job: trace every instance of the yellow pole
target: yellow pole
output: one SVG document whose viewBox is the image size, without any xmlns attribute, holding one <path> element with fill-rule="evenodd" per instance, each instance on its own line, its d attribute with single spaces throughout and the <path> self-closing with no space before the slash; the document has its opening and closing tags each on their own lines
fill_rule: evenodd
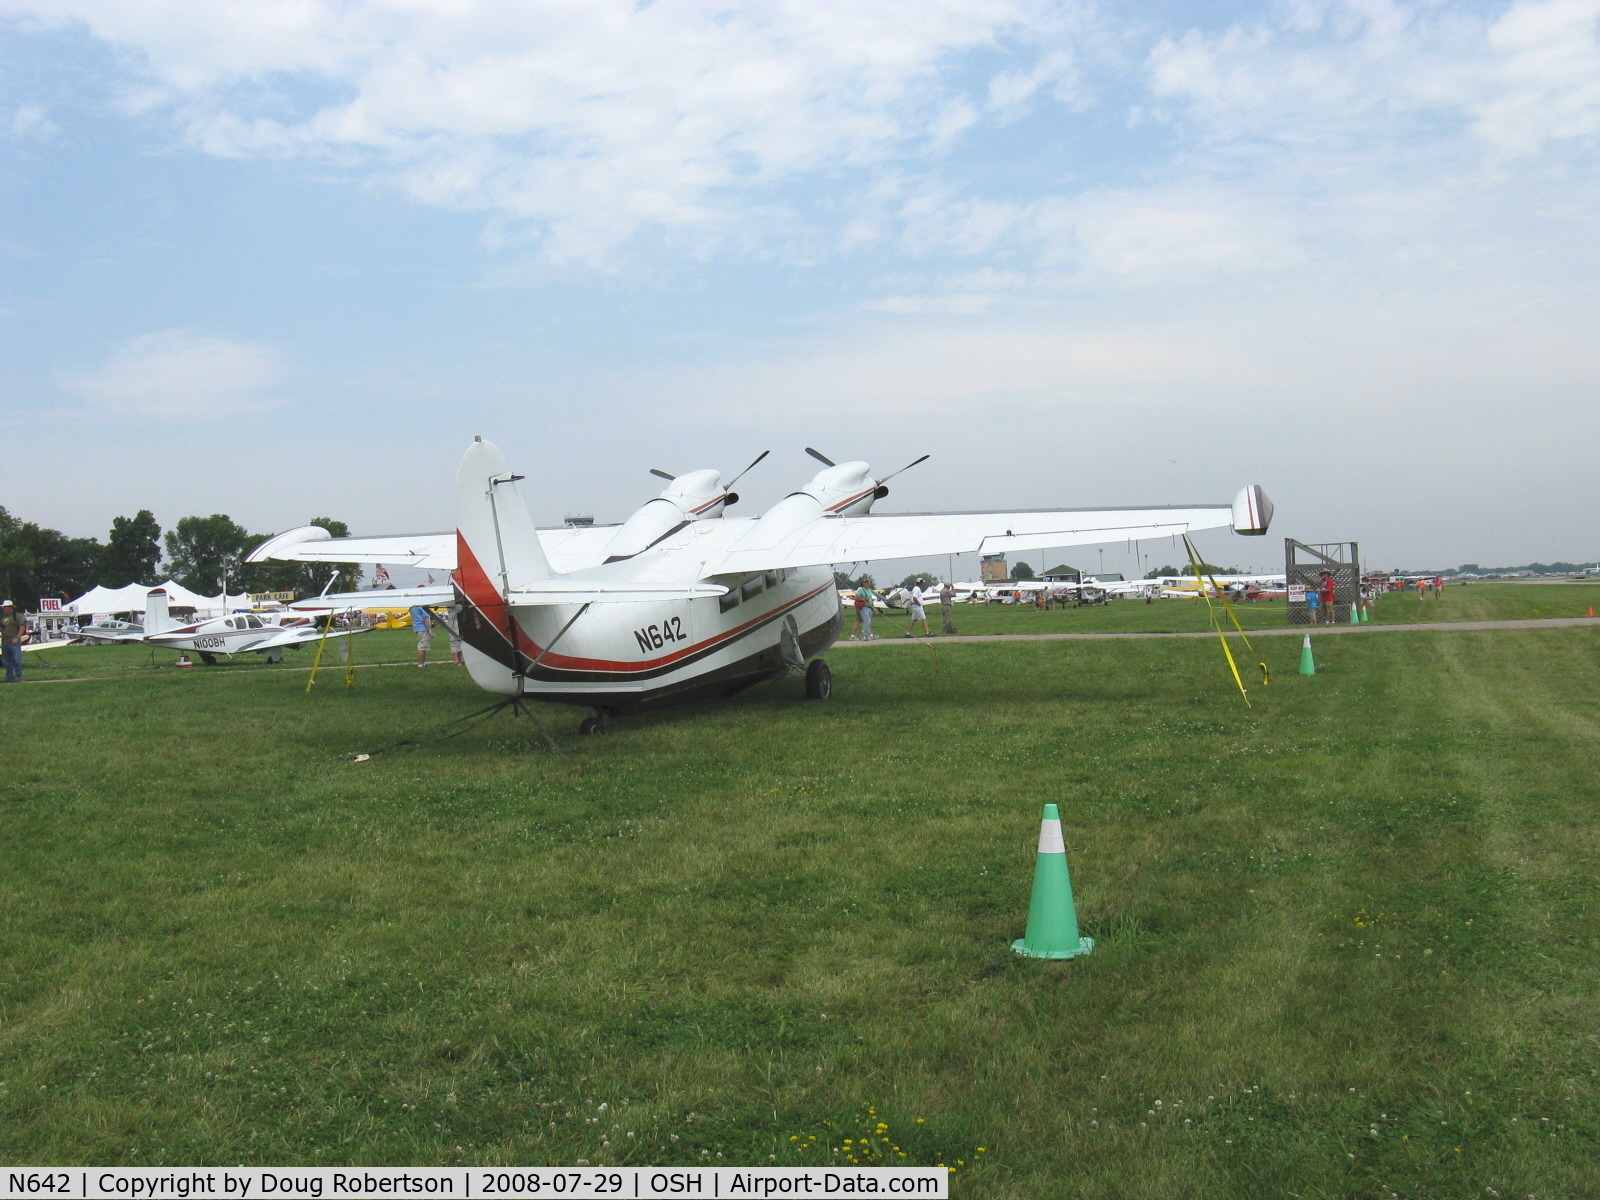
<svg viewBox="0 0 1600 1200">
<path fill-rule="evenodd" d="M 333 616 L 331 609 L 327 616 L 321 638 L 319 639 L 317 652 L 308 679 L 304 694 L 308 694 L 314 686 L 317 672 L 324 653 L 327 637 L 330 630 Z"/>
<path fill-rule="evenodd" d="M 346 653 L 346 672 L 345 685 L 347 689 L 353 689 L 355 682 L 355 675 L 354 646 L 355 630 L 347 630 L 344 642 Z"/>
<path fill-rule="evenodd" d="M 1200 596 L 1206 603 L 1211 624 L 1217 633 L 1232 675 L 1248 708 L 1253 708 L 1248 698 L 1248 693 L 1230 648 L 1221 622 L 1217 615 L 1207 588 L 1217 591 L 1219 599 L 1248 648 L 1253 649 L 1236 616 L 1210 572 L 1203 572 L 1199 555 L 1186 533 L 1184 543 L 1189 554 Z"/>
</svg>

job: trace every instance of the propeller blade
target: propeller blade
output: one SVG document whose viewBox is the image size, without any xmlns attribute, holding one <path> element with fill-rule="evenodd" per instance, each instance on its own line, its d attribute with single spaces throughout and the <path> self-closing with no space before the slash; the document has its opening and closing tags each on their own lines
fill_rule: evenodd
<svg viewBox="0 0 1600 1200">
<path fill-rule="evenodd" d="M 931 457 L 931 453 L 924 455 L 896 471 L 886 476 L 882 477 L 879 481 L 881 485 L 899 474 L 917 465 Z"/>
<path fill-rule="evenodd" d="M 764 451 L 756 458 L 742 471 L 724 486 L 726 490 L 731 490 L 734 485 L 746 474 L 768 456 L 771 451 Z"/>
<path fill-rule="evenodd" d="M 668 481 L 672 481 L 675 476 L 659 469 L 651 468 L 648 473 Z"/>
<path fill-rule="evenodd" d="M 825 465 L 831 467 L 836 465 L 833 461 L 813 448 L 806 447 L 805 452 Z"/>
</svg>

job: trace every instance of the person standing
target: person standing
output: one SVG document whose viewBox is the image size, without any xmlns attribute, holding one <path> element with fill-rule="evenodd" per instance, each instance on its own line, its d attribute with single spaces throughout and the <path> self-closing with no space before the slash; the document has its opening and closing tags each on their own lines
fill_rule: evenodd
<svg viewBox="0 0 1600 1200">
<path fill-rule="evenodd" d="M 953 624 L 953 608 L 955 593 L 953 583 L 946 581 L 939 590 L 939 602 L 941 610 L 942 626 L 941 634 L 947 636 L 953 636 L 957 632 Z"/>
<path fill-rule="evenodd" d="M 915 636 L 914 628 L 920 621 L 924 636 L 932 636 L 929 628 L 924 606 L 925 593 L 919 583 L 914 583 L 909 593 L 908 610 L 910 617 L 906 636 L 910 637 Z"/>
<path fill-rule="evenodd" d="M 856 612 L 856 626 L 851 636 L 854 641 L 859 633 L 859 640 L 865 641 L 873 639 L 872 629 L 873 607 L 875 598 L 872 588 L 872 581 L 870 577 L 863 576 L 853 594 Z"/>
<path fill-rule="evenodd" d="M 417 668 L 425 667 L 432 638 L 433 621 L 431 613 L 426 607 L 418 605 L 410 608 L 409 612 L 412 630 L 417 634 Z"/>
<path fill-rule="evenodd" d="M 0 656 L 3 660 L 6 683 L 22 682 L 22 643 L 25 632 L 25 627 L 11 600 L 7 599 L 0 603 L 0 645 Z"/>
<path fill-rule="evenodd" d="M 1335 606 L 1336 592 L 1336 584 L 1333 574 L 1327 570 L 1323 570 L 1319 584 L 1320 600 L 1323 620 L 1331 624 L 1336 623 L 1337 615 Z"/>
<path fill-rule="evenodd" d="M 463 643 L 461 635 L 461 606 L 457 605 L 449 610 L 449 620 L 445 622 L 449 637 L 449 645 L 453 664 L 459 666 L 464 665 Z"/>
</svg>

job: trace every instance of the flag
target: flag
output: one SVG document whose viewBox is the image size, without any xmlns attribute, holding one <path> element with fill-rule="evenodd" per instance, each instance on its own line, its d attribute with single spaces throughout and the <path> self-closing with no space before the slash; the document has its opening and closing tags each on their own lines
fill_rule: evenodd
<svg viewBox="0 0 1600 1200">
<path fill-rule="evenodd" d="M 435 584 L 435 578 L 430 574 L 428 577 L 428 585 L 431 586 Z"/>
<path fill-rule="evenodd" d="M 379 585 L 388 584 L 390 577 L 389 573 L 384 565 L 379 564 L 374 576 L 374 586 Z"/>
</svg>

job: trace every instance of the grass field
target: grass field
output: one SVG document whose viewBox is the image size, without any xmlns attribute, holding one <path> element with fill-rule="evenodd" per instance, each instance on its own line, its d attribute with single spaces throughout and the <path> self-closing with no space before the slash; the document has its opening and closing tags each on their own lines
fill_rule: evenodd
<svg viewBox="0 0 1600 1200">
<path fill-rule="evenodd" d="M 616 723 L 607 738 L 572 738 L 577 710 L 539 710 L 583 774 L 575 776 L 529 727 L 502 716 L 451 739 L 352 760 L 482 704 L 464 673 L 446 666 L 326 672 L 308 696 L 303 671 L 245 665 L 151 672 L 128 648 L 57 650 L 29 678 L 94 677 L 0 690 L 10 754 L 0 805 L 0 1158 L 9 1164 L 793 1163 L 846 1160 L 880 1120 L 896 1163 L 960 1163 L 954 1195 L 987 1197 L 1600 1195 L 1600 962 L 1597 955 L 1600 629 L 1325 637 L 1314 678 L 1295 675 L 1297 640 L 1258 641 L 1275 681 L 1242 706 L 1212 642 L 1025 642 L 834 654 L 835 698 L 806 704 L 795 681 L 757 688 L 739 700 Z M 1089 958 L 1042 964 L 1009 953 L 1024 924 L 1041 801 L 1061 804 Z M 1477 585 L 1432 601 L 1385 599 L 1378 619 L 1447 619 L 1582 614 L 1600 588 Z M 1175 603 L 1059 613 L 1070 622 L 1194 621 Z M 412 643 L 401 632 L 359 638 L 358 659 L 403 663 Z M 1029 629 L 1056 615 L 961 609 L 963 633 L 981 618 Z"/>
</svg>

